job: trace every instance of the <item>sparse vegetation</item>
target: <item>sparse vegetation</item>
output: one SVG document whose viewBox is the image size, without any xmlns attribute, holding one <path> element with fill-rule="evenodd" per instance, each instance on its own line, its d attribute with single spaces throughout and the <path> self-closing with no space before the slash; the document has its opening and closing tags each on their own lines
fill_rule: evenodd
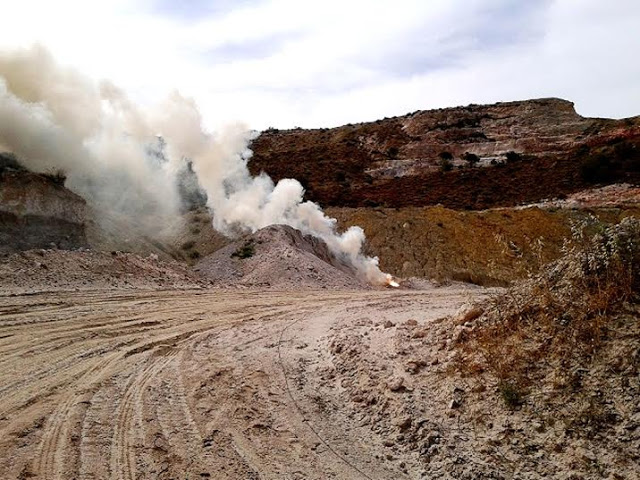
<svg viewBox="0 0 640 480">
<path fill-rule="evenodd" d="M 439 164 L 440 170 L 443 172 L 448 172 L 452 170 L 453 168 L 453 164 L 450 160 L 441 157 Z"/>
<path fill-rule="evenodd" d="M 237 249 L 231 256 L 237 258 L 244 259 L 251 258 L 255 253 L 255 245 L 251 242 L 246 242 L 243 246 Z"/>
<path fill-rule="evenodd" d="M 399 153 L 399 149 L 397 147 L 393 146 L 387 149 L 387 156 L 391 159 L 396 159 Z"/>
<path fill-rule="evenodd" d="M 523 395 L 517 386 L 507 381 L 503 381 L 498 384 L 498 389 L 503 400 L 506 406 L 512 409 L 516 408 L 523 404 Z"/>
<path fill-rule="evenodd" d="M 571 240 L 564 246 L 564 256 L 546 267 L 523 284 L 514 287 L 491 302 L 475 328 L 461 339 L 461 370 L 467 374 L 480 370 L 489 372 L 498 381 L 500 394 L 507 405 L 511 407 L 520 401 L 527 389 L 543 379 L 552 364 L 555 372 L 573 372 L 590 364 L 614 331 L 624 329 L 619 323 L 620 316 L 630 304 L 638 304 L 640 288 L 640 220 L 628 216 L 618 224 L 609 227 L 593 217 L 574 226 Z M 575 390 L 580 388 L 580 381 L 569 377 L 556 383 L 555 388 Z"/>
<path fill-rule="evenodd" d="M 510 151 L 506 153 L 505 157 L 507 162 L 510 163 L 518 162 L 518 161 L 522 160 L 522 158 L 520 154 L 516 152 L 512 151 Z"/>
<path fill-rule="evenodd" d="M 187 241 L 182 244 L 181 247 L 184 250 L 188 250 L 192 249 L 195 245 L 195 242 L 193 241 Z"/>
<path fill-rule="evenodd" d="M 42 174 L 42 175 L 55 183 L 55 184 L 63 186 L 66 180 L 66 175 L 64 171 L 60 169 L 56 170 L 55 170 L 48 172 Z"/>
<path fill-rule="evenodd" d="M 470 167 L 474 167 L 480 161 L 480 157 L 474 153 L 466 152 L 463 154 L 463 158 L 467 163 Z"/>
</svg>

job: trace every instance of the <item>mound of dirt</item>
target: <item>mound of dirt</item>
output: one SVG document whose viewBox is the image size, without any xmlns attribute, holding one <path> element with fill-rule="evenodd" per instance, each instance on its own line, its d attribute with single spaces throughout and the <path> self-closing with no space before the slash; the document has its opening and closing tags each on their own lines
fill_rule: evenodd
<svg viewBox="0 0 640 480">
<path fill-rule="evenodd" d="M 324 241 L 284 225 L 271 225 L 230 244 L 205 258 L 196 265 L 195 270 L 218 286 L 244 286 L 269 287 L 281 289 L 300 288 L 354 289 L 369 288 L 366 284 L 357 279 L 352 268 L 332 254 Z"/>
<path fill-rule="evenodd" d="M 157 254 L 143 257 L 130 253 L 116 252 L 102 252 L 87 250 L 70 251 L 58 250 L 32 250 L 18 253 L 0 256 L 0 294 L 16 294 L 46 291 L 81 289 L 91 290 L 98 289 L 111 289 L 134 288 L 143 289 L 166 288 L 198 288 L 209 284 L 186 266 L 178 263 L 159 260 Z"/>
</svg>

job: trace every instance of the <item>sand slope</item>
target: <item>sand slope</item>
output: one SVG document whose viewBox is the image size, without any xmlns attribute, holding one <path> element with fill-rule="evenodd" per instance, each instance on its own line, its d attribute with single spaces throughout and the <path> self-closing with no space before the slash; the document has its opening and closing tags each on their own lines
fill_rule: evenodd
<svg viewBox="0 0 640 480">
<path fill-rule="evenodd" d="M 351 267 L 330 253 L 325 242 L 284 225 L 273 225 L 262 229 L 235 242 L 215 252 L 198 263 L 194 269 L 206 278 L 221 286 L 235 285 L 269 287 L 281 289 L 298 288 L 358 289 L 370 287 L 357 279 Z"/>
</svg>

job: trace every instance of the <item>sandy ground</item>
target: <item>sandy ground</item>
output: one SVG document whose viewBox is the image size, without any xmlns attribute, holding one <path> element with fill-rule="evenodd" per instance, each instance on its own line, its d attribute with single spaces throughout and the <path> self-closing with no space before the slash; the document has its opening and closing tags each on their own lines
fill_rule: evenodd
<svg viewBox="0 0 640 480">
<path fill-rule="evenodd" d="M 0 297 L 0 471 L 3 479 L 127 479 L 142 478 L 165 479 L 365 479 L 424 478 L 420 460 L 410 455 L 392 455 L 382 436 L 354 412 L 352 402 L 344 401 L 349 381 L 335 372 L 335 333 L 351 325 L 368 325 L 377 331 L 389 331 L 389 323 L 418 318 L 423 325 L 458 310 L 461 305 L 483 294 L 482 290 L 452 286 L 424 291 L 289 292 L 261 291 L 109 291 L 54 293 Z M 384 345 L 373 356 L 387 356 Z"/>
</svg>

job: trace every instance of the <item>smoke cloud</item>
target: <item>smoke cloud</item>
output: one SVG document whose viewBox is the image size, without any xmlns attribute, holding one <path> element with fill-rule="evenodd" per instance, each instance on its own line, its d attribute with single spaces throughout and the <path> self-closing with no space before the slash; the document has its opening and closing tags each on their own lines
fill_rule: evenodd
<svg viewBox="0 0 640 480">
<path fill-rule="evenodd" d="M 164 230 L 178 218 L 180 203 L 175 180 L 176 171 L 181 165 L 181 158 L 169 158 L 162 161 L 148 153 L 149 147 L 158 141 L 153 118 L 138 110 L 121 90 L 108 82 L 96 83 L 76 72 L 57 65 L 50 53 L 42 47 L 36 46 L 28 49 L 11 52 L 0 52 L 0 147 L 16 154 L 27 168 L 37 172 L 63 171 L 67 177 L 66 185 L 98 209 L 113 215 L 130 217 L 144 231 L 156 234 Z"/>
<path fill-rule="evenodd" d="M 138 224 L 158 232 L 174 223 L 179 216 L 180 200 L 177 185 L 177 175 L 187 159 L 191 160 L 200 184 L 207 193 L 207 203 L 213 214 L 215 229 L 229 236 L 254 231 L 272 224 L 284 224 L 323 239 L 333 253 L 351 263 L 362 279 L 375 284 L 385 284 L 391 277 L 379 270 L 377 258 L 366 257 L 362 252 L 365 236 L 361 227 L 352 227 L 342 233 L 337 232 L 335 219 L 327 217 L 316 203 L 303 200 L 304 189 L 296 179 L 284 179 L 275 184 L 265 173 L 252 178 L 247 167 L 251 152 L 248 147 L 255 134 L 242 125 L 232 126 L 214 134 L 204 129 L 201 115 L 195 102 L 175 92 L 161 105 L 143 110 L 132 103 L 123 91 L 108 82 L 96 83 L 74 71 L 58 66 L 48 51 L 38 46 L 30 49 L 0 54 L 0 146 L 16 154 L 29 169 L 42 172 L 61 169 L 67 174 L 67 186 L 85 198 L 97 208 L 135 218 Z M 162 155 L 157 155 L 159 136 L 162 142 Z"/>
<path fill-rule="evenodd" d="M 368 257 L 362 253 L 365 237 L 363 229 L 354 225 L 341 234 L 337 232 L 335 219 L 327 217 L 316 202 L 303 201 L 304 189 L 296 179 L 282 179 L 276 184 L 264 173 L 252 178 L 247 167 L 251 152 L 247 147 L 253 135 L 244 129 L 236 127 L 224 129 L 216 138 L 203 138 L 190 149 L 184 144 L 185 149 L 194 160 L 194 167 L 200 182 L 208 194 L 208 205 L 214 213 L 214 228 L 228 235 L 233 235 L 240 231 L 254 231 L 272 224 L 284 224 L 324 240 L 333 253 L 349 262 L 363 280 L 375 284 L 384 284 L 392 278 L 379 270 L 377 257 Z M 192 112 L 194 120 L 200 116 L 195 108 Z M 181 144 L 180 139 L 176 138 L 176 144 Z"/>
</svg>

